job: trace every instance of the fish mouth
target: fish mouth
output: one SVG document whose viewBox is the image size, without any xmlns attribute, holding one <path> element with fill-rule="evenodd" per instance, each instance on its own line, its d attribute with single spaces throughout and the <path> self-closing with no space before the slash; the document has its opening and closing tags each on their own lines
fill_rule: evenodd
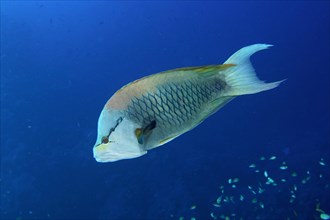
<svg viewBox="0 0 330 220">
<path fill-rule="evenodd" d="M 108 142 L 110 143 L 104 143 L 97 145 L 94 146 L 93 150 L 93 154 L 96 161 L 99 162 L 103 163 L 108 162 L 114 162 L 119 160 L 136 158 L 141 156 L 147 153 L 147 151 L 145 151 L 141 150 L 139 146 L 136 146 L 124 145 L 112 142 Z"/>
</svg>

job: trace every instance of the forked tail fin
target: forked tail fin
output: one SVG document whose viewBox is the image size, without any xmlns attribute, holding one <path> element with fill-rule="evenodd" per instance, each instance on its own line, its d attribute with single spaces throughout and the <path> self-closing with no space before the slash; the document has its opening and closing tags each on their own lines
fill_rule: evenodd
<svg viewBox="0 0 330 220">
<path fill-rule="evenodd" d="M 250 61 L 250 56 L 257 52 L 268 48 L 273 45 L 263 44 L 255 44 L 243 48 L 238 51 L 231 56 L 224 64 L 232 64 L 236 65 L 230 68 L 225 71 L 219 72 L 224 78 L 229 87 L 228 91 L 223 94 L 226 96 L 235 96 L 248 94 L 252 94 L 272 89 L 278 86 L 278 85 L 285 80 L 270 83 L 266 83 L 262 81 L 257 77 L 253 67 Z"/>
</svg>

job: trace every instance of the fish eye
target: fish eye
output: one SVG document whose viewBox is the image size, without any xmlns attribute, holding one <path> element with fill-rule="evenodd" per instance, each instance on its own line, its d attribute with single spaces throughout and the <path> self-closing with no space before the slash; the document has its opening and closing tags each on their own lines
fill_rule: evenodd
<svg viewBox="0 0 330 220">
<path fill-rule="evenodd" d="M 102 137 L 102 142 L 103 144 L 107 144 L 109 142 L 109 138 L 107 136 L 103 136 L 105 137 Z"/>
<path fill-rule="evenodd" d="M 116 131 L 115 130 L 118 126 L 123 120 L 123 119 L 121 116 L 117 121 L 116 125 L 114 127 L 110 129 L 109 134 L 107 136 L 103 136 L 101 140 L 102 144 L 106 144 L 109 143 L 109 138 L 112 132 Z"/>
</svg>

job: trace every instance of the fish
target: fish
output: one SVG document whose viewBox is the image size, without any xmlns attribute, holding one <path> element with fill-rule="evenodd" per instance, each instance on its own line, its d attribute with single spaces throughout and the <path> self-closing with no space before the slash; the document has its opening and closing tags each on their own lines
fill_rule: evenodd
<svg viewBox="0 0 330 220">
<path fill-rule="evenodd" d="M 149 151 L 165 144 L 194 128 L 225 105 L 236 97 L 249 94 L 253 94 L 272 89 L 280 85 L 284 80 L 266 83 L 258 78 L 250 61 L 250 57 L 257 52 L 273 46 L 268 44 L 254 44 L 241 48 L 222 64 L 180 68 L 161 72 L 138 79 L 122 87 L 107 101 L 98 118 L 97 139 L 93 149 L 93 156 L 97 162 L 114 162 L 119 160 L 136 158 L 144 155 Z"/>
</svg>

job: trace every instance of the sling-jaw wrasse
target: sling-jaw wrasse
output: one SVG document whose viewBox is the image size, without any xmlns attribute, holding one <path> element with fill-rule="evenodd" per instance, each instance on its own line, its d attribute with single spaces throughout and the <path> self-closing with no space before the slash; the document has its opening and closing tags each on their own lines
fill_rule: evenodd
<svg viewBox="0 0 330 220">
<path fill-rule="evenodd" d="M 258 51 L 266 49 L 272 45 L 256 44 L 241 49 L 231 56 L 224 64 L 195 67 L 181 68 L 162 72 L 139 79 L 125 86 L 119 90 L 108 100 L 101 113 L 98 122 L 98 136 L 93 151 L 95 159 L 99 162 L 108 162 L 139 157 L 147 153 L 147 151 L 162 145 L 170 141 L 195 127 L 234 98 L 241 95 L 252 94 L 272 89 L 278 86 L 282 81 L 266 83 L 258 79 L 250 62 L 250 56 Z"/>
</svg>

